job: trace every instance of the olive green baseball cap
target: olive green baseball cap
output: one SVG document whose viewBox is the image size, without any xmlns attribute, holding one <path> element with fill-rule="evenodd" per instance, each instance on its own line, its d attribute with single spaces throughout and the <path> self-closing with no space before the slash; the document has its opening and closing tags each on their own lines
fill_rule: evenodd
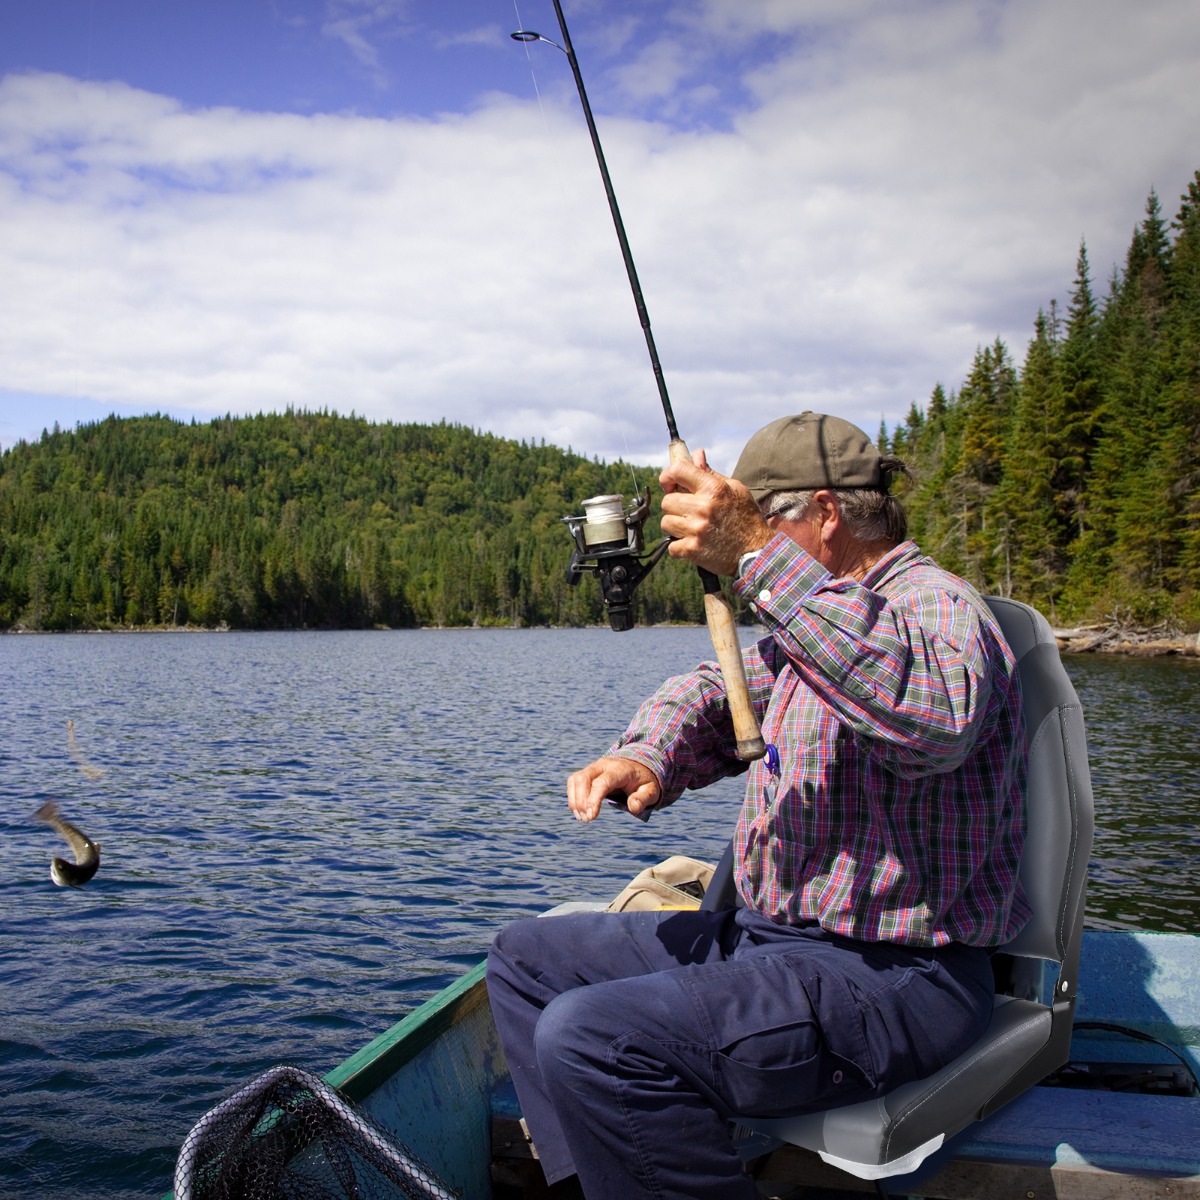
<svg viewBox="0 0 1200 1200">
<path fill-rule="evenodd" d="M 749 439 L 733 471 L 733 477 L 746 485 L 758 503 L 777 492 L 814 490 L 824 488 L 868 488 L 883 490 L 880 452 L 862 430 L 841 418 L 808 412 L 780 418 L 763 427 Z"/>
</svg>

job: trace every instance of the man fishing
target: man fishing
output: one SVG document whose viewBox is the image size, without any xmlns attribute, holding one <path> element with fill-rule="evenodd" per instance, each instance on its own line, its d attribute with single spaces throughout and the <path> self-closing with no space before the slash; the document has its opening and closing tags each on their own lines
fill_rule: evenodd
<svg viewBox="0 0 1200 1200">
<path fill-rule="evenodd" d="M 860 429 L 836 417 L 805 413 L 773 421 L 750 438 L 730 478 L 709 469 L 702 453 L 663 470 L 662 526 L 672 555 L 733 579 L 736 592 L 751 603 L 768 633 L 742 654 L 752 700 L 769 752 L 750 766 L 733 848 L 739 908 L 723 911 L 591 913 L 517 922 L 500 932 L 489 956 L 488 991 L 519 1099 L 552 1192 L 601 1200 L 750 1200 L 758 1194 L 731 1144 L 728 1121 L 736 1115 L 781 1116 L 863 1100 L 937 1071 L 973 1042 L 988 1024 L 994 988 L 987 949 L 1009 939 L 1029 917 L 1017 882 L 1026 758 L 1014 661 L 993 619 L 973 589 L 919 552 L 888 481 L 903 465 L 882 455 Z M 666 682 L 645 702 L 609 753 L 569 776 L 568 804 L 579 821 L 594 820 L 611 794 L 623 792 L 632 813 L 648 812 L 748 767 L 737 758 L 721 674 L 713 663 Z"/>
</svg>

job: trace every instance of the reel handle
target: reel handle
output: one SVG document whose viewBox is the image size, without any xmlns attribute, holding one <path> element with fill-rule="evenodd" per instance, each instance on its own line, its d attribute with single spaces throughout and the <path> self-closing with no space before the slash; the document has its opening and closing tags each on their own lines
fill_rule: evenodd
<svg viewBox="0 0 1200 1200">
<path fill-rule="evenodd" d="M 766 756 L 766 745 L 752 706 L 731 604 L 723 591 L 716 575 L 702 568 L 698 568 L 703 587 L 706 620 L 723 678 L 737 742 L 737 755 L 742 761 L 749 762 Z M 690 452 L 682 439 L 677 437 L 670 442 L 669 452 L 670 462 L 693 461 Z"/>
</svg>

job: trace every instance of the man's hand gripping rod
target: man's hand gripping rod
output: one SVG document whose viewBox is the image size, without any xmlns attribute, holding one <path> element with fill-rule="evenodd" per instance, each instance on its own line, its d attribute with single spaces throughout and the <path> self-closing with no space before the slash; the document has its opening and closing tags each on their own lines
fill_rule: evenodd
<svg viewBox="0 0 1200 1200">
<path fill-rule="evenodd" d="M 533 31 L 521 30 L 510 35 L 517 41 L 545 41 L 564 52 L 570 65 L 584 113 L 652 366 L 670 438 L 669 454 L 671 462 L 692 461 L 690 452 L 678 432 L 643 295 L 587 94 L 559 0 L 552 0 L 563 40 L 561 45 Z M 717 575 L 698 567 L 703 587 L 706 619 L 721 670 L 736 736 L 738 757 L 745 762 L 765 756 L 766 746 L 752 707 L 731 605 L 722 590 Z"/>
</svg>

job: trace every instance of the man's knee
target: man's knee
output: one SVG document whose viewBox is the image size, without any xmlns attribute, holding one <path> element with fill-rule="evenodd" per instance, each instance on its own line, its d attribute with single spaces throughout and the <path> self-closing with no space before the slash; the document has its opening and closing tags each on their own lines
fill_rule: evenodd
<svg viewBox="0 0 1200 1200">
<path fill-rule="evenodd" d="M 508 957 L 521 956 L 527 946 L 536 944 L 539 927 L 544 923 L 540 918 L 525 918 L 513 921 L 501 927 L 494 937 L 491 950 L 499 950 Z"/>
<path fill-rule="evenodd" d="M 515 971 L 528 974 L 527 967 L 536 963 L 540 957 L 539 948 L 538 927 L 544 923 L 536 917 L 516 921 L 501 928 L 495 936 L 487 955 L 487 973 L 489 978 L 499 975 L 507 978 Z"/>
<path fill-rule="evenodd" d="M 604 1063 L 615 1035 L 612 1025 L 612 1016 L 597 994 L 605 989 L 586 987 L 563 993 L 553 999 L 539 1017 L 534 1036 L 536 1059 L 544 1075 L 549 1078 L 586 1074 Z"/>
</svg>

